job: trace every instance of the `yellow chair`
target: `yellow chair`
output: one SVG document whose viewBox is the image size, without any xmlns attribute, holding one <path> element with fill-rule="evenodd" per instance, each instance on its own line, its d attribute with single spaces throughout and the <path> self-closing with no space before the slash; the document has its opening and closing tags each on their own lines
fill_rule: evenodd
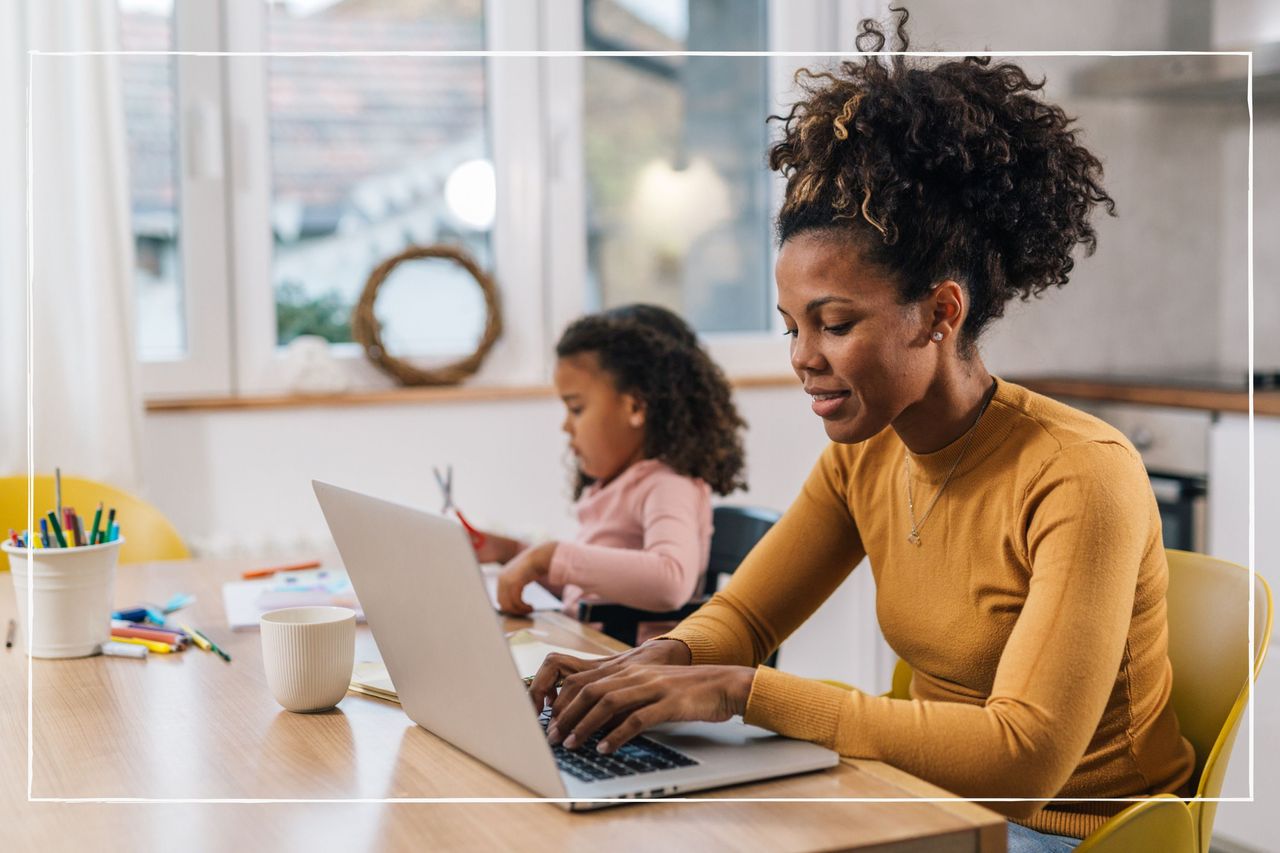
<svg viewBox="0 0 1280 853">
<path fill-rule="evenodd" d="M 1169 631 L 1169 655 L 1173 671 L 1172 700 L 1183 734 L 1195 749 L 1196 769 L 1193 778 L 1197 798 L 1219 798 L 1230 754 L 1247 704 L 1250 667 L 1247 661 L 1249 570 L 1234 563 L 1196 553 L 1168 549 L 1169 585 L 1167 596 Z M 1127 853 L 1131 851 L 1160 851 L 1164 853 L 1208 853 L 1217 803 L 1186 801 L 1165 793 L 1134 804 L 1109 820 L 1078 845 L 1076 853 Z M 1264 578 L 1253 574 L 1255 649 L 1252 671 L 1255 680 L 1268 650 L 1272 621 L 1272 594 Z M 894 671 L 891 698 L 909 698 L 911 667 L 900 659 Z"/>
<path fill-rule="evenodd" d="M 88 528 L 98 503 L 115 508 L 124 539 L 119 559 L 120 563 L 132 563 L 190 558 L 190 553 L 176 530 L 157 508 L 139 498 L 108 485 L 78 477 L 62 476 L 62 505 L 74 507 Z M 19 531 L 27 528 L 27 480 L 25 476 L 0 477 L 0 533 L 12 528 Z M 34 486 L 34 507 L 36 530 L 39 531 L 39 519 L 56 506 L 54 476 L 36 474 Z"/>
</svg>

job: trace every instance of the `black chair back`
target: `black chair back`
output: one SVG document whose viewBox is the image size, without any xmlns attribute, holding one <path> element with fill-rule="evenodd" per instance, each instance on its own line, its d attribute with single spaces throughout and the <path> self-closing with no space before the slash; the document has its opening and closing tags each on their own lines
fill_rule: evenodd
<svg viewBox="0 0 1280 853">
<path fill-rule="evenodd" d="M 636 645 L 638 629 L 641 622 L 670 622 L 682 620 L 697 610 L 719 589 L 722 578 L 733 573 L 752 549 L 781 516 L 776 511 L 754 507 L 720 506 L 713 509 L 713 529 L 708 567 L 701 590 L 690 602 L 677 610 L 655 613 L 612 603 L 580 602 L 578 616 L 581 621 L 600 624 L 602 632 L 629 645 Z M 773 666 L 777 660 L 775 653 L 765 663 Z"/>
<path fill-rule="evenodd" d="M 781 516 L 778 512 L 764 508 L 729 506 L 717 506 L 713 511 L 714 530 L 710 545 L 710 558 L 702 592 L 708 597 L 716 592 L 721 584 L 721 577 L 731 575 L 754 547 Z"/>
</svg>

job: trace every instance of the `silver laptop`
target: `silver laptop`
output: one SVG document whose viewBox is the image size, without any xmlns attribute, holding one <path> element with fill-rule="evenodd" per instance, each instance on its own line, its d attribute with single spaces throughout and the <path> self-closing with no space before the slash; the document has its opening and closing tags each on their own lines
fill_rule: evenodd
<svg viewBox="0 0 1280 853">
<path fill-rule="evenodd" d="M 510 653 L 498 614 L 493 611 L 473 550 L 463 529 L 449 519 L 313 480 L 314 490 L 405 712 L 416 723 L 544 797 L 597 800 L 571 803 L 573 809 L 597 808 L 621 799 L 658 797 L 828 768 L 839 763 L 837 753 L 810 743 L 789 739 L 740 722 L 667 724 L 652 730 L 606 759 L 588 745 L 573 751 L 548 745 L 544 732 L 546 714 L 537 715 Z"/>
</svg>

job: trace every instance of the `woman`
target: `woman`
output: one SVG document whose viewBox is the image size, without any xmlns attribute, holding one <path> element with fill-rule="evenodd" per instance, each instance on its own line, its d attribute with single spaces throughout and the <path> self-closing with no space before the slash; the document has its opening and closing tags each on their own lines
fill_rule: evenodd
<svg viewBox="0 0 1280 853">
<path fill-rule="evenodd" d="M 601 748 L 609 752 L 647 727 L 669 720 L 724 720 L 735 714 L 782 734 L 823 743 L 849 756 L 883 760 L 965 797 L 1028 798 L 992 804 L 1011 818 L 1010 850 L 1068 850 L 1125 803 L 1043 801 L 1049 798 L 1124 798 L 1182 789 L 1195 763 L 1171 706 L 1165 601 L 1167 574 L 1158 513 L 1140 457 L 1120 433 L 1087 415 L 989 375 L 975 342 L 1008 301 L 1067 283 L 1075 244 L 1097 245 L 1089 217 L 1095 205 L 1115 206 L 1100 184 L 1101 163 L 1077 142 L 1069 120 L 1016 65 L 975 58 L 918 67 L 899 55 L 887 64 L 870 57 L 807 77 L 805 96 L 788 114 L 769 160 L 788 180 L 778 223 L 777 301 L 790 337 L 791 362 L 832 440 L 791 507 L 712 601 L 666 636 L 601 662 L 552 656 L 533 681 L 532 700 L 554 699 L 550 738 L 571 747 L 595 729 L 609 727 Z M 878 618 L 888 643 L 914 670 L 910 700 L 887 699 L 783 673 L 758 665 L 825 600 L 865 555 L 875 576 Z M 881 49 L 885 36 L 865 21 L 858 47 Z M 897 42 L 906 49 L 901 11 Z"/>
</svg>

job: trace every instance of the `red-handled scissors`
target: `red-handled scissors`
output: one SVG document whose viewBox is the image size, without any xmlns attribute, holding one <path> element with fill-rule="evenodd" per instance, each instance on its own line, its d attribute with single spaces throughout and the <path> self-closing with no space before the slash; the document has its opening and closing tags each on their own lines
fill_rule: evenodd
<svg viewBox="0 0 1280 853">
<path fill-rule="evenodd" d="M 443 474 L 439 468 L 433 466 L 434 474 L 443 496 L 443 503 L 441 514 L 453 512 L 469 535 L 474 549 L 479 549 L 484 546 L 486 539 L 485 534 L 473 527 L 454 504 L 452 498 L 452 465 L 447 465 Z"/>
</svg>

